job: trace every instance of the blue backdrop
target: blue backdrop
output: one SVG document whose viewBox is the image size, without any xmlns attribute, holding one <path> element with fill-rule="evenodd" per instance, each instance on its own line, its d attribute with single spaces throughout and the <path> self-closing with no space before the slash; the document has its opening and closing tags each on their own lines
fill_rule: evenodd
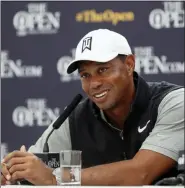
<svg viewBox="0 0 185 188">
<path fill-rule="evenodd" d="M 2 89 L 1 98 L 1 117 L 2 145 L 1 150 L 3 153 L 17 149 L 23 144 L 28 147 L 35 142 L 51 122 L 58 116 L 77 93 L 82 93 L 80 82 L 77 73 L 70 75 L 66 75 L 66 67 L 74 57 L 75 47 L 83 35 L 92 30 L 100 28 L 107 28 L 118 32 L 127 38 L 136 57 L 136 71 L 149 81 L 160 81 L 165 80 L 174 83 L 184 85 L 184 2 L 40 2 L 36 1 L 34 2 L 2 2 L 2 12 L 1 17 L 2 35 L 1 39 L 2 43 L 1 60 L 1 85 Z"/>
</svg>

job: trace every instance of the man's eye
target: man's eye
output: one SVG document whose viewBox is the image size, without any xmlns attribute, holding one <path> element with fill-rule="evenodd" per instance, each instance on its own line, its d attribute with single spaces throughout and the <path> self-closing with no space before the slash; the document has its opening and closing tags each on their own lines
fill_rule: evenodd
<svg viewBox="0 0 185 188">
<path fill-rule="evenodd" d="M 89 76 L 89 74 L 83 74 L 82 73 L 81 78 L 88 78 Z"/>
<path fill-rule="evenodd" d="M 108 68 L 103 67 L 105 68 L 100 68 L 99 71 L 101 73 L 107 71 Z"/>
</svg>

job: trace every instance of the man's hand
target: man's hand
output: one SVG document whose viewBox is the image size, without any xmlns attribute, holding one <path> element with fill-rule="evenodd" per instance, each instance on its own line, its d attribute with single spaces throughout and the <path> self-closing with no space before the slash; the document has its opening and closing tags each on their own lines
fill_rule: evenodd
<svg viewBox="0 0 185 188">
<path fill-rule="evenodd" d="M 1 185 L 3 185 L 10 184 L 9 179 L 10 181 L 11 176 L 9 172 L 5 163 L 1 163 Z"/>
<path fill-rule="evenodd" d="M 7 164 L 3 162 L 5 161 L 3 160 L 2 159 L 1 166 L 1 185 L 12 184 L 13 184 L 15 183 L 10 181 L 11 177 L 11 175 L 7 167 Z M 24 151 L 22 152 L 26 151 L 26 149 L 24 145 L 22 147 L 21 145 L 20 151 Z"/>
<path fill-rule="evenodd" d="M 30 182 L 35 185 L 56 185 L 56 182 L 55 177 L 52 173 L 52 169 L 51 169 L 41 161 L 38 157 L 31 153 L 29 153 L 25 151 L 14 151 L 5 157 L 3 161 L 5 163 L 7 163 L 8 170 L 11 175 L 10 181 L 16 181 L 22 179 L 24 179 Z"/>
</svg>

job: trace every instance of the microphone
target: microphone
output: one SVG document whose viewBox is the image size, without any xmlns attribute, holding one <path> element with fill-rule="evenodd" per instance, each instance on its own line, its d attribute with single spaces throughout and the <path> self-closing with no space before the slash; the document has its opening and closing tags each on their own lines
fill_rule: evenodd
<svg viewBox="0 0 185 188">
<path fill-rule="evenodd" d="M 180 182 L 180 184 L 185 185 L 185 181 L 184 180 L 185 174 L 182 173 L 178 175 L 177 178 Z"/>
<path fill-rule="evenodd" d="M 53 124 L 53 128 L 46 138 L 45 143 L 43 148 L 43 152 L 44 152 L 48 153 L 49 151 L 48 140 L 50 136 L 56 128 L 57 130 L 67 118 L 76 107 L 78 105 L 82 98 L 82 95 L 79 94 L 75 96 L 75 97 L 70 104 L 70 105 L 67 106 L 64 110 L 64 111 L 57 119 Z"/>
<path fill-rule="evenodd" d="M 177 177 L 165 178 L 157 182 L 155 185 L 184 185 L 185 181 L 184 183 L 184 177 L 185 175 L 183 174 L 179 174 Z"/>
<path fill-rule="evenodd" d="M 185 157 L 184 159 L 185 155 L 185 150 L 180 150 L 179 152 L 179 156 L 178 160 L 177 169 L 179 171 L 179 175 L 178 173 L 177 177 L 173 177 L 165 178 L 157 182 L 155 185 L 184 185 L 185 183 L 184 179 L 185 173 L 184 161 Z"/>
</svg>

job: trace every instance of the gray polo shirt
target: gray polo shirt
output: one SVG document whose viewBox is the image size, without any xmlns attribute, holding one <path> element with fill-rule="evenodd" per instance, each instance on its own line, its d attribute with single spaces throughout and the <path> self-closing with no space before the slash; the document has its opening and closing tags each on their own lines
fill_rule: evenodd
<svg viewBox="0 0 185 188">
<path fill-rule="evenodd" d="M 179 150 L 184 150 L 184 87 L 171 92 L 167 95 L 164 98 L 161 102 L 158 108 L 158 115 L 157 120 L 155 126 L 150 134 L 143 143 L 140 149 L 146 149 L 154 151 L 165 155 L 177 161 L 178 159 L 178 154 Z M 49 139 L 48 144 L 49 144 L 50 152 L 58 152 L 62 150 L 71 150 L 71 143 L 68 118 L 59 129 L 55 130 Z M 34 153 L 43 151 L 43 146 L 46 138 L 52 128 L 52 123 L 45 131 L 35 144 L 29 148 L 29 152 L 33 152 Z M 103 115 L 102 113 L 102 118 L 106 118 Z"/>
</svg>

